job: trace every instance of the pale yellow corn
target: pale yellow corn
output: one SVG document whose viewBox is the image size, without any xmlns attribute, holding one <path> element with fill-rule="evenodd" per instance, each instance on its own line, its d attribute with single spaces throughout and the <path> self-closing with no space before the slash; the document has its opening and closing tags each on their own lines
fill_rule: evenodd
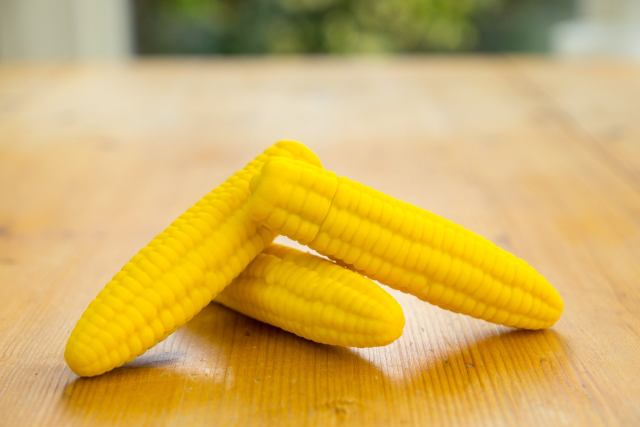
<svg viewBox="0 0 640 427">
<path fill-rule="evenodd" d="M 368 347 L 385 345 L 400 337 L 404 324 L 404 317 L 400 305 L 387 293 L 372 281 L 352 271 L 323 258 L 279 245 L 272 245 L 264 251 L 216 298 L 217 302 L 251 317 L 278 327 L 310 340 L 325 344 L 358 347 Z"/>
<path fill-rule="evenodd" d="M 375 279 L 446 309 L 509 326 L 531 329 L 547 328 L 554 324 L 563 310 L 563 302 L 557 291 L 530 265 L 487 240 L 443 218 L 321 168 L 290 159 L 271 159 L 250 184 L 253 192 L 251 210 L 253 218 L 273 230 L 300 242 Z"/>
<path fill-rule="evenodd" d="M 94 376 L 110 370 L 131 360 L 162 340 L 201 310 L 251 262 L 275 237 L 274 233 L 251 221 L 247 208 L 250 181 L 268 159 L 277 156 L 295 158 L 319 165 L 317 157 L 301 144 L 290 141 L 282 141 L 274 145 L 195 204 L 141 250 L 114 276 L 85 311 L 72 332 L 65 349 L 65 359 L 72 370 L 82 376 Z"/>
</svg>

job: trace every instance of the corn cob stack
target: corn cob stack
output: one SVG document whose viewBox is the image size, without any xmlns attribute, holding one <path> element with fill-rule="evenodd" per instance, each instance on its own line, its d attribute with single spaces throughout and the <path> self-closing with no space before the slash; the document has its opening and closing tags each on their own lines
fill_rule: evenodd
<svg viewBox="0 0 640 427">
<path fill-rule="evenodd" d="M 316 156 L 300 144 L 284 140 L 271 147 L 188 210 L 130 260 L 89 305 L 71 334 L 64 354 L 68 364 L 78 375 L 95 376 L 129 361 L 169 335 L 214 299 L 243 313 L 315 341 L 334 345 L 365 346 L 384 345 L 399 337 L 405 322 L 400 308 L 392 298 L 368 279 L 329 261 L 276 245 L 268 247 L 277 232 L 288 236 L 365 275 L 450 310 L 510 326 L 532 329 L 550 327 L 562 313 L 563 302 L 556 290 L 534 268 L 486 240 L 445 219 L 323 169 Z M 227 290 L 217 295 L 244 270 Z"/>
<path fill-rule="evenodd" d="M 239 312 L 311 340 L 325 344 L 358 347 L 368 347 L 385 345 L 400 337 L 404 324 L 404 317 L 401 307 L 394 299 L 371 280 L 322 258 L 278 245 L 272 245 L 260 254 L 231 285 L 219 294 L 215 301 Z"/>
<path fill-rule="evenodd" d="M 554 324 L 562 312 L 563 302 L 556 290 L 531 266 L 485 239 L 443 218 L 321 168 L 294 160 L 277 158 L 269 161 L 252 181 L 251 216 L 275 232 L 283 234 L 372 278 L 446 309 L 508 326 L 530 329 L 546 328 Z"/>
<path fill-rule="evenodd" d="M 318 158 L 303 145 L 292 141 L 281 141 L 271 147 L 189 209 L 140 251 L 116 274 L 84 312 L 71 334 L 65 350 L 65 359 L 73 371 L 82 376 L 94 376 L 110 370 L 131 360 L 162 340 L 201 310 L 251 262 L 274 238 L 275 234 L 251 221 L 247 206 L 249 195 L 249 182 L 267 160 L 275 156 L 294 158 L 320 165 Z"/>
</svg>

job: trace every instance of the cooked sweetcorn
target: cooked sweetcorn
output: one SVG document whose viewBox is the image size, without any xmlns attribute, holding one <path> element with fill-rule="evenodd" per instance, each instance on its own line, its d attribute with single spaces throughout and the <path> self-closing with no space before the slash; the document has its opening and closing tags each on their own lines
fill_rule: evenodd
<svg viewBox="0 0 640 427">
<path fill-rule="evenodd" d="M 215 298 L 217 302 L 251 317 L 278 327 L 313 341 L 326 344 L 357 347 L 368 347 L 385 345 L 395 340 L 401 335 L 404 324 L 404 317 L 400 305 L 387 293 L 372 281 L 352 271 L 323 258 L 279 245 L 272 245 L 264 251 L 227 287 Z"/>
<path fill-rule="evenodd" d="M 72 370 L 82 376 L 98 375 L 123 364 L 139 355 L 163 339 L 191 318 L 205 306 L 249 264 L 274 238 L 275 234 L 250 220 L 246 202 L 249 197 L 249 182 L 267 160 L 274 156 L 291 157 L 319 165 L 317 157 L 303 145 L 290 141 L 281 141 L 271 147 L 195 204 L 141 250 L 116 274 L 84 312 L 71 334 L 65 350 L 65 359 Z"/>
<path fill-rule="evenodd" d="M 536 330 L 549 327 L 557 321 L 563 309 L 563 301 L 558 293 L 543 276 L 522 260 L 483 238 L 443 218 L 321 168 L 294 160 L 277 158 L 269 161 L 251 183 L 252 192 L 251 211 L 253 218 L 276 232 L 283 234 L 372 278 L 446 309 L 505 325 Z"/>
</svg>

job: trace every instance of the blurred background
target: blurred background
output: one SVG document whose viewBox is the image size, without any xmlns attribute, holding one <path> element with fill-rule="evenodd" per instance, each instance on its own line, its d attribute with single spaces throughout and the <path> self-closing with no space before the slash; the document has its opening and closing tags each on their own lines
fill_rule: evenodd
<svg viewBox="0 0 640 427">
<path fill-rule="evenodd" d="M 565 55 L 614 55 L 640 58 L 640 0 L 287 0 L 0 0 L 0 60 L 24 60 L 114 58 L 154 55 L 341 54 L 370 54 L 436 52 L 514 52 Z"/>
</svg>

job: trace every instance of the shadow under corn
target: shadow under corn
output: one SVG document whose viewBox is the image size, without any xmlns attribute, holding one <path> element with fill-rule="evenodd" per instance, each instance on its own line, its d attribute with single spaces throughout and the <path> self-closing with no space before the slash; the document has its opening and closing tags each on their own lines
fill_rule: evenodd
<svg viewBox="0 0 640 427">
<path fill-rule="evenodd" d="M 463 344 L 451 351 L 437 355 L 419 350 L 399 352 L 398 347 L 356 351 L 314 343 L 248 318 L 215 304 L 211 304 L 177 332 L 176 346 L 181 350 L 142 356 L 132 363 L 99 377 L 75 380 L 66 386 L 62 399 L 65 416 L 97 425 L 122 422 L 145 423 L 161 419 L 174 424 L 186 424 L 214 420 L 232 424 L 250 420 L 255 424 L 297 425 L 301 422 L 326 425 L 369 421 L 374 424 L 439 422 L 467 419 L 491 419 L 492 412 L 510 404 L 517 409 L 518 393 L 546 393 L 546 383 L 556 381 L 556 375 L 563 352 L 562 338 L 552 331 L 529 332 L 509 330 Z M 390 363 L 400 366 L 400 375 L 388 375 L 384 370 Z M 505 409 L 504 418 L 516 422 L 519 416 Z M 366 356 L 381 353 L 383 360 L 368 361 Z"/>
<path fill-rule="evenodd" d="M 466 423 L 494 425 L 522 425 L 526 420 L 538 423 L 547 420 L 551 425 L 566 424 L 565 413 L 557 410 L 568 397 L 558 391 L 566 391 L 566 377 L 569 373 L 566 345 L 562 336 L 552 330 L 534 331 L 516 330 L 499 327 L 498 331 L 480 339 L 463 342 L 453 349 L 436 356 L 419 360 L 416 367 L 399 382 L 398 389 L 404 396 L 410 413 L 428 414 L 429 420 L 438 423 Z"/>
<path fill-rule="evenodd" d="M 363 376 L 371 384 L 383 389 L 386 376 L 374 365 L 348 349 L 318 344 L 248 318 L 216 304 L 211 304 L 179 331 L 181 353 L 170 351 L 164 354 L 144 355 L 124 366 L 101 376 L 90 378 L 77 378 L 66 386 L 62 398 L 65 416 L 93 423 L 106 425 L 122 421 L 142 423 L 160 419 L 189 422 L 197 420 L 233 420 L 239 417 L 251 417 L 257 422 L 284 422 L 289 415 L 293 423 L 295 414 L 289 413 L 291 408 L 323 412 L 328 411 L 340 416 L 352 411 L 361 399 L 339 398 L 343 394 L 340 389 L 362 383 Z M 315 397 L 321 392 L 327 397 L 319 402 Z"/>
</svg>

